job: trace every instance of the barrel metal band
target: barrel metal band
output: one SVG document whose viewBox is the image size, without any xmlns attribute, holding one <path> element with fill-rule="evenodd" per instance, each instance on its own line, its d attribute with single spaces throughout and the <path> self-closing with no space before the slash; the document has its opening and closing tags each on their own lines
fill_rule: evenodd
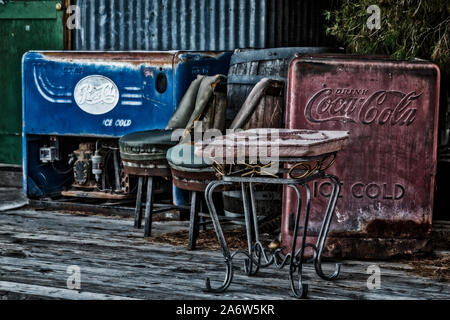
<svg viewBox="0 0 450 320">
<path fill-rule="evenodd" d="M 287 48 L 268 49 L 264 49 L 248 51 L 234 53 L 231 58 L 230 64 L 231 66 L 236 64 L 252 62 L 273 60 L 280 59 L 289 59 L 293 57 L 296 53 L 309 54 L 324 53 L 332 51 L 332 48 L 326 47 L 285 47 Z"/>
<path fill-rule="evenodd" d="M 257 83 L 264 78 L 270 77 L 269 78 L 271 79 L 286 82 L 286 78 L 279 76 L 275 76 L 269 75 L 271 76 L 263 75 L 229 75 L 227 80 L 227 84 L 255 84 Z"/>
</svg>

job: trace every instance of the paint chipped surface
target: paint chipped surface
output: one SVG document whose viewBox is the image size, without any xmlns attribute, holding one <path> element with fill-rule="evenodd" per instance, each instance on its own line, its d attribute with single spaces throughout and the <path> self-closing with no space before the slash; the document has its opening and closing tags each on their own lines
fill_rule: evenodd
<svg viewBox="0 0 450 320">
<path fill-rule="evenodd" d="M 269 129 L 261 128 L 259 129 L 253 129 L 232 133 L 216 138 L 198 142 L 195 146 L 195 154 L 200 157 L 206 154 L 211 155 L 217 154 L 231 156 L 234 158 L 243 155 L 250 157 L 255 157 L 259 156 L 263 153 L 269 156 L 277 156 L 280 158 L 288 158 L 320 155 L 339 151 L 347 145 L 348 141 L 348 132 L 344 131 L 293 130 L 289 129 Z"/>
<path fill-rule="evenodd" d="M 329 172 L 338 176 L 343 184 L 335 215 L 329 233 L 329 254 L 339 256 L 366 257 L 386 257 L 403 253 L 415 253 L 429 248 L 427 243 L 431 230 L 434 182 L 436 163 L 437 124 L 440 71 L 435 65 L 425 61 L 392 61 L 385 57 L 367 56 L 319 55 L 306 56 L 298 55 L 291 63 L 289 71 L 286 123 L 287 127 L 293 129 L 347 130 L 351 132 L 348 147 L 338 154 L 336 162 Z M 311 183 L 313 202 L 310 229 L 313 235 L 319 230 L 323 213 L 331 191 L 331 185 L 325 180 Z M 289 190 L 285 195 L 283 218 L 283 242 L 289 245 L 291 237 L 288 225 L 289 215 L 293 212 L 296 202 L 295 195 Z"/>
</svg>

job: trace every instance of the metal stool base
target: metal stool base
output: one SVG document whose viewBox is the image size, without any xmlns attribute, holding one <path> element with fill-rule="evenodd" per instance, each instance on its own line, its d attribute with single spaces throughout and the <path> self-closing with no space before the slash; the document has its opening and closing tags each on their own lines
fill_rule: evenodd
<svg viewBox="0 0 450 320">
<path fill-rule="evenodd" d="M 230 286 L 233 276 L 233 258 L 237 255 L 241 254 L 245 256 L 244 272 L 249 276 L 255 275 L 260 268 L 267 267 L 273 264 L 280 269 L 289 265 L 289 277 L 292 294 L 298 298 L 306 298 L 308 291 L 308 286 L 302 282 L 302 268 L 305 261 L 304 254 L 307 247 L 313 248 L 314 254 L 311 260 L 314 264 L 315 270 L 318 276 L 325 280 L 333 280 L 338 277 L 340 270 L 340 265 L 336 264 L 334 272 L 331 276 L 323 274 L 321 257 L 341 187 L 339 179 L 322 171 L 299 179 L 290 179 L 258 177 L 224 176 L 222 180 L 212 181 L 205 190 L 205 196 L 215 231 L 217 235 L 225 261 L 226 270 L 225 278 L 221 286 L 213 288 L 208 277 L 206 281 L 204 291 L 218 293 L 224 292 Z M 253 193 L 253 183 L 279 184 L 286 185 L 295 190 L 298 198 L 293 238 L 290 252 L 285 255 L 283 253 L 284 247 L 272 251 L 264 247 L 259 238 L 255 199 Z M 227 243 L 222 230 L 212 196 L 215 189 L 223 185 L 227 185 L 239 182 L 242 191 L 248 243 L 248 251 L 240 250 L 230 253 Z M 316 244 L 306 243 L 311 199 L 311 192 L 308 183 L 318 179 L 330 179 L 333 189 L 324 216 Z M 298 186 L 300 186 L 306 190 L 306 203 L 301 248 L 296 251 L 297 240 L 302 204 L 302 197 Z M 250 208 L 247 192 L 247 184 L 250 191 Z"/>
</svg>

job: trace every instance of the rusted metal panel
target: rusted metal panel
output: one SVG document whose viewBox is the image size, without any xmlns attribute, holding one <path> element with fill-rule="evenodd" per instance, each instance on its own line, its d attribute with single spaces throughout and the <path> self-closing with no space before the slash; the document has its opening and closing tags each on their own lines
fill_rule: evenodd
<svg viewBox="0 0 450 320">
<path fill-rule="evenodd" d="M 289 72 L 286 120 L 286 128 L 302 128 L 328 130 L 347 130 L 351 132 L 349 147 L 340 154 L 337 162 L 330 172 L 340 177 L 343 184 L 327 246 L 327 255 L 366 258 L 384 258 L 390 256 L 415 253 L 429 249 L 428 241 L 431 230 L 436 161 L 438 107 L 440 75 L 438 67 L 425 61 L 406 62 L 402 61 L 392 61 L 386 58 L 345 56 L 341 55 L 315 56 L 299 56 L 291 62 Z M 325 202 L 329 196 L 330 186 L 325 183 L 314 183 L 312 187 L 314 200 L 310 227 L 312 232 L 319 230 Z M 290 243 L 290 217 L 295 205 L 293 193 L 285 189 L 282 233 L 283 243 Z"/>
<path fill-rule="evenodd" d="M 264 48 L 301 45 L 306 46 L 329 45 L 332 41 L 325 33 L 325 19 L 322 11 L 331 7 L 332 0 L 315 1 L 310 0 L 174 0 L 76 0 L 72 2 L 79 7 L 80 28 L 74 30 L 74 50 L 233 50 L 238 47 L 247 48 Z"/>
</svg>

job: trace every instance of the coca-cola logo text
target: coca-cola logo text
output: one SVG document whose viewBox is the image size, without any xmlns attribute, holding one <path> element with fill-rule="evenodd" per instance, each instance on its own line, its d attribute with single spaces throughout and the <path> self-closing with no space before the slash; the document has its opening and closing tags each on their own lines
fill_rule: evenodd
<svg viewBox="0 0 450 320">
<path fill-rule="evenodd" d="M 308 121 L 316 123 L 331 121 L 338 121 L 356 123 L 361 123 L 367 125 L 374 124 L 383 125 L 400 126 L 404 125 L 408 126 L 412 124 L 416 118 L 417 108 L 413 103 L 416 100 L 423 94 L 413 91 L 406 93 L 400 91 L 390 90 L 379 90 L 369 95 L 368 89 L 335 89 L 325 88 L 312 95 L 306 105 L 305 112 L 305 116 Z"/>
</svg>

